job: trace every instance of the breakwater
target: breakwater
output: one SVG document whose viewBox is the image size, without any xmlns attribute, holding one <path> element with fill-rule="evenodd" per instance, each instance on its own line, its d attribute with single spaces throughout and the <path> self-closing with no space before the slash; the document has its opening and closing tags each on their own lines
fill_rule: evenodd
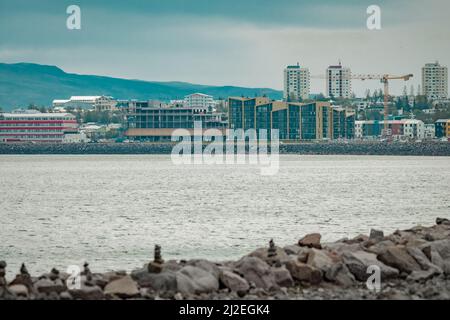
<svg viewBox="0 0 450 320">
<path fill-rule="evenodd" d="M 404 156 L 450 156 L 450 143 L 446 142 L 399 143 L 371 142 L 351 142 L 345 143 L 331 142 L 329 143 L 316 143 L 280 144 L 279 148 L 280 154 L 317 155 L 381 155 Z M 42 144 L 18 143 L 16 144 L 0 144 L 0 154 L 106 154 L 169 154 L 173 151 L 174 144 L 170 143 L 98 143 L 76 144 Z"/>
<path fill-rule="evenodd" d="M 236 261 L 214 262 L 206 260 L 164 260 L 162 247 L 155 245 L 154 255 L 144 266 L 129 273 L 125 271 L 114 271 L 102 273 L 92 273 L 87 262 L 76 274 L 70 274 L 53 269 L 48 273 L 37 276 L 30 275 L 24 263 L 14 279 L 6 279 L 7 262 L 0 260 L 0 299 L 43 299 L 66 300 L 77 299 L 88 300 L 111 299 L 242 299 L 410 299 L 450 299 L 450 220 L 438 217 L 434 226 L 429 227 L 419 226 L 387 235 L 381 230 L 371 230 L 369 235 L 361 235 L 351 239 L 346 238 L 332 243 L 321 243 L 321 233 L 306 234 L 295 244 L 279 248 L 272 239 L 266 246 L 256 250 Z M 370 281 L 374 274 L 378 282 Z"/>
</svg>

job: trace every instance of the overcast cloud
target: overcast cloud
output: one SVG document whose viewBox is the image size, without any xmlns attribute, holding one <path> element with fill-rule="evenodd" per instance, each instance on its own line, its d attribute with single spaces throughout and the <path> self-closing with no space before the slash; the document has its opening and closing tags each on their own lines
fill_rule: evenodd
<svg viewBox="0 0 450 320">
<path fill-rule="evenodd" d="M 388 0 L 377 1 L 355 0 L 328 1 L 204 0 L 150 0 L 146 1 L 54 0 L 29 1 L 21 0 L 0 0 L 0 62 L 32 62 L 59 66 L 68 72 L 160 81 L 183 81 L 203 84 L 282 88 L 282 71 L 285 65 L 298 62 L 310 68 L 312 74 L 323 74 L 328 65 L 337 63 L 339 59 L 355 73 L 389 73 L 398 74 L 413 73 L 416 77 L 406 85 L 417 87 L 420 81 L 420 70 L 425 63 L 438 60 L 445 65 L 450 65 L 450 21 L 448 17 L 450 2 L 446 0 Z M 369 31 L 366 27 L 366 8 L 371 4 L 378 4 L 382 10 L 382 31 Z M 80 5 L 82 12 L 82 30 L 72 31 L 66 29 L 66 7 L 72 4 Z M 353 87 L 356 94 L 363 94 L 366 87 L 373 89 L 382 87 L 378 82 L 354 82 Z M 311 92 L 325 91 L 323 80 L 313 80 Z M 393 93 L 400 93 L 405 83 L 393 84 Z"/>
</svg>

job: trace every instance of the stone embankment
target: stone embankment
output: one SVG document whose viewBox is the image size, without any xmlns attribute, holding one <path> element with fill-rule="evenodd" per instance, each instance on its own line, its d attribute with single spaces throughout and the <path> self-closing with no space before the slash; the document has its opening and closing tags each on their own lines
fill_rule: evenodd
<svg viewBox="0 0 450 320">
<path fill-rule="evenodd" d="M 178 299 L 384 299 L 450 299 L 450 220 L 438 218 L 432 227 L 417 226 L 408 230 L 397 231 L 390 235 L 384 235 L 382 231 L 372 230 L 369 236 L 363 235 L 330 243 L 321 243 L 321 234 L 304 235 L 296 244 L 279 248 L 272 240 L 266 248 L 260 248 L 236 261 L 212 262 L 206 260 L 164 261 L 159 246 L 155 247 L 154 258 L 141 268 L 128 273 L 123 271 L 100 273 L 92 273 L 86 263 L 79 277 L 72 278 L 56 269 L 37 277 L 30 275 L 24 264 L 17 276 L 9 281 L 5 277 L 7 264 L 0 260 L 0 299 Z M 373 270 L 380 273 L 380 291 L 366 285 L 374 274 Z"/>
<path fill-rule="evenodd" d="M 450 143 L 446 142 L 401 143 L 369 142 L 359 142 L 355 141 L 346 143 L 342 142 L 282 144 L 278 147 L 281 154 L 316 155 L 395 155 L 418 156 L 450 156 Z M 0 154 L 94 154 L 98 155 L 105 154 L 171 154 L 174 144 L 168 143 L 99 143 L 77 144 L 36 144 L 24 143 L 10 144 L 0 143 Z"/>
</svg>

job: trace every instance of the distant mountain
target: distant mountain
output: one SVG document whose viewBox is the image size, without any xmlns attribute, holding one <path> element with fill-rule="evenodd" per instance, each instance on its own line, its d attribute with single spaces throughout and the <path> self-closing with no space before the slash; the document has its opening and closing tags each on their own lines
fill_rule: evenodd
<svg viewBox="0 0 450 320">
<path fill-rule="evenodd" d="M 55 66 L 51 66 L 27 63 L 9 64 L 0 63 L 0 106 L 4 111 L 19 107 L 25 107 L 32 103 L 41 106 L 50 106 L 53 99 L 65 99 L 77 95 L 105 95 L 112 96 L 117 99 L 135 99 L 142 100 L 157 99 L 162 100 L 181 99 L 186 95 L 197 92 L 208 94 L 218 98 L 225 98 L 229 96 L 245 96 L 266 95 L 274 100 L 282 98 L 282 92 L 267 88 L 249 88 L 230 86 L 217 86 L 199 85 L 181 82 L 154 82 L 89 75 L 69 74 Z"/>
</svg>

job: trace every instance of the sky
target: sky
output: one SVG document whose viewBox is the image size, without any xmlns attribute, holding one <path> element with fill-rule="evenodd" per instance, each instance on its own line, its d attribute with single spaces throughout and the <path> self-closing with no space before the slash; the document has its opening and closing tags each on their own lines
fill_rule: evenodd
<svg viewBox="0 0 450 320">
<path fill-rule="evenodd" d="M 55 65 L 70 73 L 91 74 L 154 81 L 180 81 L 211 85 L 229 85 L 283 89 L 283 67 L 298 63 L 309 68 L 312 75 L 323 75 L 328 65 L 336 64 L 339 60 L 357 74 L 414 74 L 414 78 L 407 83 L 400 81 L 391 84 L 391 93 L 400 94 L 405 86 L 417 88 L 421 77 L 421 68 L 425 63 L 438 61 L 444 65 L 450 66 L 450 1 L 446 0 L 269 0 L 129 0 L 125 1 L 101 0 L 0 0 L 0 63 L 28 62 Z M 68 15 L 65 11 L 69 5 L 78 5 L 81 10 L 81 30 L 70 30 L 65 26 Z M 381 30 L 369 30 L 366 25 L 368 5 L 377 4 L 381 9 Z M 353 88 L 357 95 L 363 95 L 367 88 L 373 90 L 382 87 L 377 81 L 354 81 Z M 311 93 L 325 92 L 324 80 L 314 79 L 311 84 Z"/>
</svg>

